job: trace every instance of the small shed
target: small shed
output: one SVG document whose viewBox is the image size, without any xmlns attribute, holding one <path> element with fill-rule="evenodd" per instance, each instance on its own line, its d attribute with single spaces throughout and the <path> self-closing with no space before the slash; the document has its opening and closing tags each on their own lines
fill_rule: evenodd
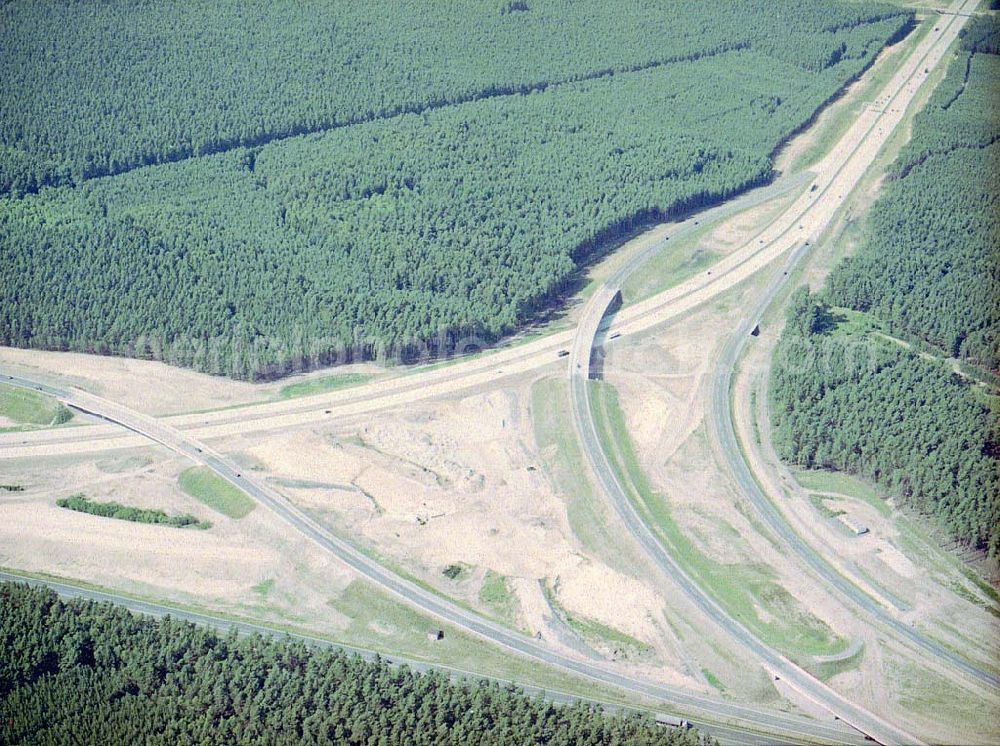
<svg viewBox="0 0 1000 746">
<path fill-rule="evenodd" d="M 845 514 L 839 516 L 840 521 L 856 536 L 860 536 L 869 532 L 869 528 L 849 516 Z"/>
<path fill-rule="evenodd" d="M 444 639 L 444 631 L 440 629 L 431 630 L 427 633 L 427 637 L 429 641 L 439 641 Z"/>
</svg>

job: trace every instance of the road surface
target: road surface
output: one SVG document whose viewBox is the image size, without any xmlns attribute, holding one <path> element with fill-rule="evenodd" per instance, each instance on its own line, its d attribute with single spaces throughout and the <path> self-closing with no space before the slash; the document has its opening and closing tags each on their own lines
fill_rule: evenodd
<svg viewBox="0 0 1000 746">
<path fill-rule="evenodd" d="M 823 582 L 881 626 L 970 679 L 994 692 L 1000 689 L 1000 678 L 971 664 L 968 660 L 946 648 L 909 625 L 893 617 L 883 606 L 844 577 L 792 528 L 778 509 L 765 494 L 754 477 L 744 454 L 737 441 L 730 396 L 733 372 L 741 355 L 751 337 L 750 332 L 758 323 L 780 288 L 776 287 L 762 297 L 757 306 L 738 327 L 725 346 L 712 381 L 709 416 L 709 424 L 716 436 L 729 469 L 742 495 L 749 499 L 760 517 L 784 547 L 793 551 Z"/>
<path fill-rule="evenodd" d="M 114 423 L 207 467 L 263 505 L 321 548 L 332 554 L 358 574 L 414 608 L 488 642 L 561 671 L 672 705 L 686 716 L 787 739 L 841 743 L 860 740 L 843 723 L 822 722 L 763 708 L 727 702 L 719 698 L 629 677 L 601 664 L 568 656 L 552 650 L 543 643 L 476 614 L 383 567 L 349 543 L 333 534 L 271 488 L 259 482 L 203 443 L 190 438 L 158 420 L 79 390 L 64 390 L 25 378 L 8 376 L 3 380 L 10 385 L 39 391 L 54 397 L 71 407 Z"/>
<path fill-rule="evenodd" d="M 664 547 L 639 514 L 605 452 L 592 416 L 589 392 L 589 362 L 593 337 L 587 338 L 587 334 L 592 328 L 595 333 L 599 320 L 590 319 L 589 324 L 581 327 L 581 334 L 569 357 L 570 371 L 570 392 L 574 423 L 584 453 L 601 491 L 640 548 L 661 572 L 675 583 L 689 600 L 715 625 L 738 644 L 750 652 L 775 679 L 779 678 L 802 695 L 823 707 L 842 720 L 883 744 L 915 744 L 920 742 L 918 738 L 848 700 L 812 675 L 766 645 L 721 607 L 693 580 Z M 790 269 L 808 247 L 804 243 L 789 259 L 785 270 Z M 773 295 L 785 277 L 779 273 L 768 289 L 768 295 Z M 605 288 L 602 295 L 594 295 L 599 305 L 612 290 Z"/>
<path fill-rule="evenodd" d="M 401 408 L 411 403 L 485 385 L 559 362 L 558 351 L 569 346 L 576 335 L 572 330 L 553 334 L 444 367 L 341 390 L 286 400 L 162 418 L 171 426 L 203 441 L 256 432 L 277 430 L 393 408 Z M 774 258 L 758 256 L 763 248 L 754 244 L 727 258 L 710 270 L 622 312 L 622 318 L 632 320 L 636 332 L 679 315 L 726 290 Z M 139 435 L 124 435 L 114 425 L 86 425 L 80 427 L 0 434 L 0 458 L 34 457 L 104 452 L 146 445 Z M 735 214 L 806 185 L 811 179 L 809 172 L 781 179 L 669 228 L 667 237 L 677 240 L 709 222 Z M 742 265 L 739 273 L 724 272 L 727 265 Z M 17 374 L 12 369 L 0 373 Z M 652 255 L 648 249 L 642 256 Z"/>
<path fill-rule="evenodd" d="M 813 187 L 749 245 L 761 244 L 772 250 L 759 251 L 753 259 L 781 254 L 797 246 L 780 274 L 776 274 L 751 313 L 738 328 L 726 350 L 713 386 L 711 420 L 723 438 L 723 447 L 733 464 L 738 486 L 746 493 L 771 528 L 826 582 L 874 618 L 958 670 L 995 689 L 997 679 L 889 616 L 884 609 L 838 574 L 795 534 L 758 488 L 737 447 L 729 410 L 729 387 L 733 367 L 751 331 L 809 245 L 805 237 L 815 237 L 831 221 L 843 199 L 856 186 L 900 120 L 930 67 L 936 66 L 965 23 L 958 15 L 952 16 L 914 50 L 865 117 L 860 118 L 839 146 L 816 169 L 819 175 Z M 764 663 L 765 667 L 800 692 L 882 743 L 911 743 L 917 740 L 909 733 L 851 702 L 767 646 L 723 610 L 681 568 L 641 518 L 617 476 L 599 438 L 593 418 L 588 381 L 599 332 L 627 276 L 640 268 L 646 257 L 640 255 L 617 271 L 593 294 L 584 311 L 568 360 L 571 402 L 575 428 L 590 467 L 604 495 L 645 554 L 667 575 L 706 616 Z M 617 323 L 617 318 L 607 325 L 623 334 L 633 331 L 628 323 Z M 975 7 L 975 1 L 956 2 L 952 8 Z M 739 273 L 740 265 L 720 272 Z"/>
</svg>

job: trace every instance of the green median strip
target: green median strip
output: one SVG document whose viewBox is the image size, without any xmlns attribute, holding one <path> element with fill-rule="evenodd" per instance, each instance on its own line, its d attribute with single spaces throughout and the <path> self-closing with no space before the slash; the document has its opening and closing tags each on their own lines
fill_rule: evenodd
<svg viewBox="0 0 1000 746">
<path fill-rule="evenodd" d="M 631 500 L 666 550 L 689 576 L 731 615 L 766 643 L 791 656 L 831 655 L 846 650 L 849 641 L 836 635 L 826 623 L 809 612 L 781 585 L 775 581 L 773 571 L 764 564 L 721 564 L 713 561 L 698 550 L 671 516 L 665 500 L 653 491 L 642 471 L 628 433 L 614 388 L 602 382 L 591 382 L 591 408 L 598 434 L 612 467 Z"/>
</svg>

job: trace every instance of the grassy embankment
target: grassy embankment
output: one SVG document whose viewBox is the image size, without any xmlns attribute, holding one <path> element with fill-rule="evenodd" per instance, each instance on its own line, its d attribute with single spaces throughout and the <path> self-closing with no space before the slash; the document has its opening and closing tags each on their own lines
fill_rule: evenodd
<svg viewBox="0 0 1000 746">
<path fill-rule="evenodd" d="M 479 590 L 479 601 L 493 612 L 493 615 L 510 626 L 516 626 L 519 604 L 511 588 L 508 578 L 492 571 L 487 571 Z"/>
<path fill-rule="evenodd" d="M 603 383 L 594 383 L 591 390 L 594 419 L 612 465 L 632 501 L 668 552 L 691 578 L 737 619 L 766 643 L 793 657 L 830 655 L 845 651 L 849 641 L 839 637 L 820 619 L 811 614 L 781 585 L 775 581 L 773 570 L 762 564 L 718 564 L 698 550 L 674 519 L 665 500 L 651 488 L 640 467 L 613 388 Z"/>
<path fill-rule="evenodd" d="M 73 416 L 72 411 L 55 399 L 42 393 L 0 383 L 0 417 L 13 421 L 18 426 L 9 429 L 22 429 L 26 427 L 60 425 L 70 421 Z"/>
<path fill-rule="evenodd" d="M 206 467 L 192 467 L 182 472 L 178 479 L 179 485 L 184 492 L 214 510 L 234 519 L 243 518 L 251 512 L 256 505 L 252 499 Z"/>
<path fill-rule="evenodd" d="M 341 374 L 319 377 L 287 385 L 280 389 L 278 395 L 279 399 L 288 399 L 328 392 L 361 385 L 370 382 L 374 376 L 358 373 Z"/>
</svg>

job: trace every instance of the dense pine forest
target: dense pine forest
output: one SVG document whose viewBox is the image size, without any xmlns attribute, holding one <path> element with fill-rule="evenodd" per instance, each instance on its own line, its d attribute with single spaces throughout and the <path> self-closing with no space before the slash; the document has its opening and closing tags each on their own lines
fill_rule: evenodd
<svg viewBox="0 0 1000 746">
<path fill-rule="evenodd" d="M 420 673 L 332 650 L 311 648 L 294 641 L 219 634 L 184 622 L 138 617 L 119 607 L 87 601 L 60 601 L 53 592 L 20 584 L 0 583 L 0 742 L 14 744 L 111 743 L 122 744 L 368 744 L 384 746 L 434 744 L 509 744 L 679 746 L 706 744 L 694 731 L 662 728 L 643 715 L 609 716 L 585 705 L 557 705 L 529 697 L 516 688 L 489 683 L 453 682 L 440 673 Z"/>
<path fill-rule="evenodd" d="M 450 349 L 462 335 L 493 342 L 549 306 L 572 286 L 580 266 L 609 241 L 641 223 L 705 205 L 770 179 L 773 150 L 910 26 L 911 15 L 891 6 L 866 3 L 742 2 L 694 6 L 665 0 L 630 3 L 627 12 L 601 0 L 464 3 L 460 9 L 429 0 L 373 11 L 364 4 L 319 2 L 304 10 L 286 3 L 198 3 L 189 20 L 162 4 L 11 2 L 0 7 L 5 85 L 0 103 L 0 254 L 0 344 L 144 357 L 238 378 L 274 377 L 305 367 L 344 361 L 346 346 L 363 356 L 397 357 L 408 343 Z"/>
<path fill-rule="evenodd" d="M 17 0 L 0 4 L 5 55 L 0 59 L 0 77 L 9 83 L 0 101 L 0 190 L 20 193 L 51 184 L 70 183 L 131 168 L 414 111 L 508 93 L 523 93 L 563 82 L 670 64 L 734 49 L 753 48 L 817 72 L 846 58 L 863 56 L 870 43 L 896 31 L 902 13 L 886 5 L 779 3 L 745 0 L 694 9 L 679 2 L 648 0 L 630 3 L 627 11 L 601 0 L 468 1 L 456 6 L 429 0 L 391 0 L 373 8 L 364 3 L 235 2 L 67 2 L 63 0 Z M 780 39 L 771 33 L 780 24 Z"/>
<path fill-rule="evenodd" d="M 882 197 L 871 211 L 868 236 L 855 255 L 844 261 L 829 278 L 830 302 L 873 314 L 894 331 L 924 340 L 949 355 L 996 371 L 1000 308 L 1000 188 L 997 181 L 1000 170 L 1000 25 L 993 21 L 980 21 L 966 29 L 959 58 L 953 62 L 948 74 L 918 118 L 910 142 L 894 163 Z"/>
<path fill-rule="evenodd" d="M 1000 557 L 1000 425 L 997 392 L 986 382 L 995 381 L 1000 310 L 1000 112 L 1000 60 L 997 56 L 1000 25 L 994 20 L 977 20 L 964 35 L 959 55 L 915 123 L 912 140 L 897 159 L 881 197 L 872 207 L 864 238 L 855 255 L 836 267 L 822 292 L 810 296 L 803 288 L 793 300 L 788 322 L 776 352 L 770 387 L 776 445 L 783 458 L 805 467 L 842 469 L 871 479 L 903 503 L 935 518 L 961 540 Z M 962 369 L 947 358 L 958 358 L 971 366 Z"/>
</svg>

